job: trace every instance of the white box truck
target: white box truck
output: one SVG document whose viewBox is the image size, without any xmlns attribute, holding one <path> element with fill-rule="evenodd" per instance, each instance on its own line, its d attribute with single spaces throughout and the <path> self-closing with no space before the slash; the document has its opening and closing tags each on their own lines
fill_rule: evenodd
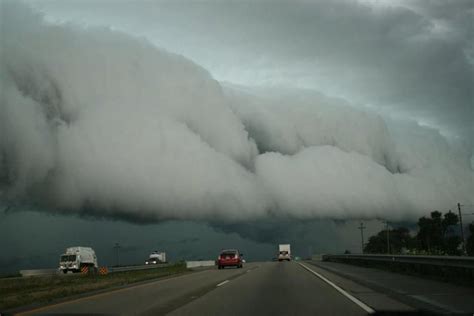
<svg viewBox="0 0 474 316">
<path fill-rule="evenodd" d="M 66 274 L 68 271 L 77 272 L 81 272 L 83 267 L 88 267 L 90 272 L 94 272 L 98 270 L 98 265 L 97 258 L 95 252 L 92 248 L 88 247 L 82 247 L 78 246 L 76 247 L 70 247 L 66 249 L 65 253 L 60 256 L 59 270 Z"/>
<path fill-rule="evenodd" d="M 148 259 L 145 262 L 146 265 L 151 264 L 167 263 L 166 262 L 166 253 L 164 252 L 155 251 L 150 254 Z"/>
<path fill-rule="evenodd" d="M 280 244 L 279 247 L 278 261 L 290 261 L 291 259 L 291 251 L 290 244 Z"/>
</svg>

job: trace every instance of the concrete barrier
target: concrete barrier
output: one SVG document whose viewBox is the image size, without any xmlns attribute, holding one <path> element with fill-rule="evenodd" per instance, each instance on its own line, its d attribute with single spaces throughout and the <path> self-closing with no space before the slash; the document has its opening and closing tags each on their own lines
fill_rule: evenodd
<svg viewBox="0 0 474 316">
<path fill-rule="evenodd" d="M 32 270 L 20 270 L 20 273 L 22 277 L 40 276 L 57 275 L 58 273 L 58 269 L 36 269 Z"/>
<path fill-rule="evenodd" d="M 80 274 L 72 273 L 65 274 L 56 269 L 35 269 L 33 270 L 21 270 L 19 271 L 22 277 L 43 276 L 50 276 L 54 275 L 63 276 L 79 275 Z M 122 272 L 128 271 L 143 270 L 162 268 L 168 267 L 171 265 L 168 263 L 164 264 L 150 265 L 128 266 L 118 267 L 113 267 L 107 268 L 107 273 Z M 88 274 L 88 271 L 84 271 L 88 267 L 84 267 L 81 274 Z"/>
<path fill-rule="evenodd" d="M 215 265 L 215 261 L 211 260 L 206 260 L 208 261 L 186 261 L 186 267 L 189 268 L 206 267 L 213 266 Z"/>
<path fill-rule="evenodd" d="M 164 268 L 172 265 L 168 263 L 164 263 L 166 264 L 148 265 L 131 266 L 117 267 L 111 267 L 107 268 L 107 272 L 110 273 L 120 272 L 142 270 L 155 269 Z M 32 270 L 20 270 L 21 277 L 44 276 L 48 276 L 57 275 L 62 276 L 79 275 L 70 273 L 66 274 L 61 273 L 56 269 L 36 269 Z M 186 261 L 186 267 L 189 268 L 208 267 L 215 266 L 215 261 L 211 260 L 203 260 L 199 261 Z"/>
</svg>

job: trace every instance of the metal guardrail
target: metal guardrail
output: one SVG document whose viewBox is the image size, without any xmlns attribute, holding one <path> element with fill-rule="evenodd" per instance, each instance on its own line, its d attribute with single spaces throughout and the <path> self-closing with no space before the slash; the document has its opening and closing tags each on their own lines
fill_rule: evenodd
<svg viewBox="0 0 474 316">
<path fill-rule="evenodd" d="M 135 266 L 115 267 L 109 267 L 108 270 L 109 273 L 120 272 L 130 271 L 141 270 L 152 269 L 168 267 L 172 264 L 169 263 L 165 263 L 161 264 L 143 265 Z"/>
<path fill-rule="evenodd" d="M 346 254 L 342 255 L 323 255 L 321 260 L 326 261 L 338 260 L 343 261 L 347 260 L 368 261 L 391 262 L 414 264 L 429 265 L 449 267 L 453 267 L 474 269 L 474 257 L 448 256 L 436 256 L 414 255 L 399 255 L 365 254 Z"/>
<path fill-rule="evenodd" d="M 57 269 L 33 269 L 31 270 L 21 270 L 19 271 L 22 277 L 45 276 L 50 276 L 57 275 L 62 276 L 79 275 L 75 273 L 71 273 L 65 274 Z M 140 270 L 150 269 L 157 268 L 162 268 L 167 267 L 171 265 L 169 262 L 164 264 L 143 265 L 133 266 L 115 267 L 111 267 L 107 268 L 108 273 L 120 272 Z"/>
</svg>

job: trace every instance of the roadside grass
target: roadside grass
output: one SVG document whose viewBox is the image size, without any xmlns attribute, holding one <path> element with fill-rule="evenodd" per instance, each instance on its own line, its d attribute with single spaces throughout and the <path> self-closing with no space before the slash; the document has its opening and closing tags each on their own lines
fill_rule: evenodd
<svg viewBox="0 0 474 316">
<path fill-rule="evenodd" d="M 7 278 L 12 278 L 21 277 L 21 274 L 19 273 L 3 273 L 5 274 L 0 274 L 0 279 Z"/>
<path fill-rule="evenodd" d="M 120 272 L 113 273 L 106 275 L 84 275 L 62 276 L 58 275 L 52 276 L 41 276 L 10 279 L 8 278 L 0 279 L 0 311 L 16 307 L 25 306 L 33 304 L 44 304 L 56 299 L 64 298 L 70 296 L 103 289 L 125 285 L 142 281 L 184 273 L 188 270 L 183 262 L 170 266 L 161 268 Z"/>
</svg>

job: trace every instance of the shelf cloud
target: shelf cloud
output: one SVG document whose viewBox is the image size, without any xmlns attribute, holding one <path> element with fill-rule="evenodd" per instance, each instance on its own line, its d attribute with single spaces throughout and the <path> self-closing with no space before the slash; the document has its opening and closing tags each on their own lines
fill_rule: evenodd
<svg viewBox="0 0 474 316">
<path fill-rule="evenodd" d="M 171 219 L 201 220 L 211 222 L 238 222 L 251 219 L 279 218 L 316 219 L 387 218 L 397 220 L 413 219 L 434 209 L 450 209 L 459 201 L 474 204 L 474 174 L 471 162 L 473 138 L 465 137 L 461 142 L 447 138 L 435 128 L 423 126 L 416 121 L 387 116 L 368 107 L 363 108 L 339 97 L 286 84 L 267 88 L 217 81 L 208 70 L 187 58 L 156 46 L 146 39 L 108 28 L 45 21 L 43 15 L 20 3 L 2 2 L 2 19 L 0 126 L 0 198 L 4 204 L 29 203 L 48 211 L 120 219 L 143 223 Z M 468 83 L 471 69 L 464 70 L 465 65 L 456 65 L 450 71 L 466 77 L 459 88 Z M 386 37 L 405 38 L 410 29 L 404 28 Z M 459 113 L 470 114 L 463 102 Z M 400 85 L 392 83 L 395 93 L 401 93 Z M 364 57 L 356 49 L 355 56 Z M 465 123 L 463 133 L 470 129 Z M 361 18 L 367 13 L 361 8 Z"/>
</svg>

